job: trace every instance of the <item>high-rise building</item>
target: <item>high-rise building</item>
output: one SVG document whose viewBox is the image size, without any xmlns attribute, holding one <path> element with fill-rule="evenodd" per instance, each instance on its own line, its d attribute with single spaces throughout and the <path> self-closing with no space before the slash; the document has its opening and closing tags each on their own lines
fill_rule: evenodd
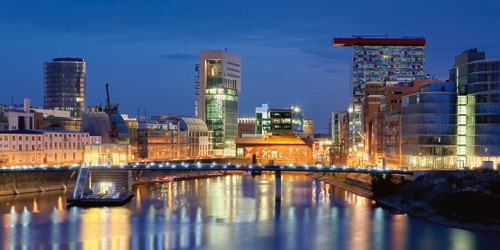
<svg viewBox="0 0 500 250">
<path fill-rule="evenodd" d="M 450 81 L 455 83 L 457 90 L 457 167 L 478 167 L 482 165 L 484 161 L 492 161 L 496 165 L 500 163 L 500 126 L 500 61 L 496 60 L 485 60 L 485 52 L 481 52 L 476 49 L 470 49 L 455 57 L 455 64 L 450 70 Z"/>
<path fill-rule="evenodd" d="M 238 120 L 238 94 L 241 90 L 241 60 L 239 56 L 223 50 L 213 50 L 209 51 L 200 51 L 200 63 L 196 65 L 195 102 L 195 115 L 206 123 L 209 130 L 213 131 L 213 153 L 217 155 L 235 156 L 235 145 L 234 141 L 237 135 L 238 129 L 237 118 Z"/>
<path fill-rule="evenodd" d="M 385 36 L 378 37 L 374 36 L 354 36 L 351 38 L 334 38 L 332 46 L 348 46 L 352 48 L 352 53 L 350 89 L 351 102 L 349 106 L 349 142 L 350 150 L 353 154 L 359 152 L 363 143 L 359 132 L 363 132 L 362 109 L 366 82 L 375 81 L 381 81 L 392 76 L 410 76 L 416 79 L 423 79 L 427 77 L 425 71 L 425 38 L 389 38 Z"/>
<path fill-rule="evenodd" d="M 84 60 L 80 58 L 55 58 L 50 62 L 46 62 L 44 66 L 44 108 L 70 111 L 71 117 L 81 118 L 81 113 L 85 111 L 85 91 L 86 87 L 85 83 L 86 71 L 86 66 Z"/>
</svg>

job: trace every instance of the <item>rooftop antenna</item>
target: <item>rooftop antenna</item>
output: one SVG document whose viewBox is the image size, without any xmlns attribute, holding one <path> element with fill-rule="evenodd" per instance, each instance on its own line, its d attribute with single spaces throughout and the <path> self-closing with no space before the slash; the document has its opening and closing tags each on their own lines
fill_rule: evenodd
<svg viewBox="0 0 500 250">
<path fill-rule="evenodd" d="M 225 51 L 228 52 L 229 52 L 229 48 L 225 48 Z"/>
</svg>

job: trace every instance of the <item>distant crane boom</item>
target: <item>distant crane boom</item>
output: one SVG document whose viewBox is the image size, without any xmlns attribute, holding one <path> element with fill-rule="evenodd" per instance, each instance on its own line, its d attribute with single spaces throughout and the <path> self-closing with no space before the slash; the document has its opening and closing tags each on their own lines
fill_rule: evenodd
<svg viewBox="0 0 500 250">
<path fill-rule="evenodd" d="M 107 106 L 107 112 L 106 112 L 108 116 L 110 126 L 109 130 L 109 134 L 110 138 L 113 143 L 116 143 L 117 139 L 117 132 L 116 125 L 113 121 L 112 118 L 112 114 L 110 98 L 109 91 L 109 84 L 106 83 L 106 88 Z"/>
</svg>

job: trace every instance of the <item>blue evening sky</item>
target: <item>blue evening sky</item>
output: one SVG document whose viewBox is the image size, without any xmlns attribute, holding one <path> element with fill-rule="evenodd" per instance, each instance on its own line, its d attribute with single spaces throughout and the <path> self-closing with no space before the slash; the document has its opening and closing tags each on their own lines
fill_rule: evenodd
<svg viewBox="0 0 500 250">
<path fill-rule="evenodd" d="M 111 102 L 120 104 L 120 111 L 136 118 L 139 109 L 146 109 L 148 116 L 167 113 L 194 116 L 194 66 L 198 61 L 199 50 L 228 49 L 242 57 L 242 88 L 239 105 L 240 116 L 253 116 L 256 107 L 268 102 L 272 108 L 284 108 L 293 105 L 301 106 L 306 118 L 314 118 L 316 132 L 325 132 L 332 111 L 346 110 L 349 101 L 348 86 L 349 82 L 350 48 L 331 47 L 331 38 L 341 36 L 387 34 L 392 37 L 409 36 L 424 36 L 427 40 L 427 73 L 445 80 L 455 55 L 473 46 L 487 53 L 487 58 L 500 59 L 500 0 L 423 0 L 419 1 L 395 0 L 382 1 L 364 0 L 264 0 L 241 1 L 221 0 L 159 0 L 139 1 L 111 0 L 75 1 L 71 0 L 57 1 L 0 0 L 0 103 L 21 103 L 24 97 L 31 98 L 33 106 L 43 106 L 43 63 L 57 57 L 83 57 L 87 64 L 87 106 L 106 103 L 105 82 L 110 84 Z"/>
</svg>

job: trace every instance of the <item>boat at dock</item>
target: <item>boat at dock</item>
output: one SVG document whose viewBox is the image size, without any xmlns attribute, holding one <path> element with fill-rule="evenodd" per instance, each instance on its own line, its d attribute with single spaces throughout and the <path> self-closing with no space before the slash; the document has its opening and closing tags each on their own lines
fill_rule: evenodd
<svg viewBox="0 0 500 250">
<path fill-rule="evenodd" d="M 67 206 L 91 207 L 114 206 L 122 206 L 131 200 L 135 196 L 132 194 L 121 192 L 115 192 L 117 193 L 105 194 L 90 194 L 85 196 L 74 198 L 76 197 L 67 197 Z"/>
</svg>

